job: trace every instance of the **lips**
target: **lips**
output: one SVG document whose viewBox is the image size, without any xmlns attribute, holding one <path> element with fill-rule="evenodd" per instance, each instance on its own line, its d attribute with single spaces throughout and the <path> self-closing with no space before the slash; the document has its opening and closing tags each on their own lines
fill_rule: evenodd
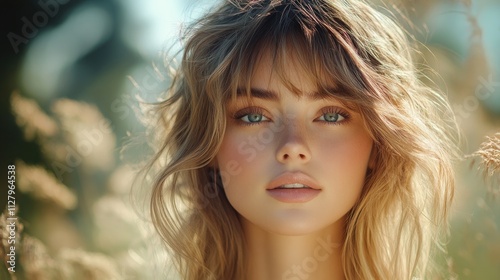
<svg viewBox="0 0 500 280">
<path fill-rule="evenodd" d="M 271 182 L 266 189 L 268 194 L 275 199 L 281 202 L 288 203 L 304 203 L 309 201 L 316 197 L 321 191 L 321 189 L 318 184 L 313 181 L 310 177 L 302 173 L 284 173 L 272 181 Z"/>
<path fill-rule="evenodd" d="M 275 189 L 294 189 L 307 188 L 312 189 L 308 186 L 303 184 L 298 183 L 294 183 L 292 184 L 288 184 L 280 186 L 277 188 Z"/>
<path fill-rule="evenodd" d="M 286 188 L 301 188 L 297 185 L 300 184 L 307 188 L 318 190 L 321 190 L 321 187 L 311 178 L 303 173 L 299 172 L 288 172 L 280 175 L 273 180 L 269 183 L 266 189 L 269 190 L 281 188 L 281 189 Z"/>
</svg>

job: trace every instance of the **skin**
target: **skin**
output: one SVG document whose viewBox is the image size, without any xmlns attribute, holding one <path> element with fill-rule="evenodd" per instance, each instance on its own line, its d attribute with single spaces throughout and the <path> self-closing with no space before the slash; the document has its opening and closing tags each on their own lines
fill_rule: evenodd
<svg viewBox="0 0 500 280">
<path fill-rule="evenodd" d="M 248 280 L 303 279 L 344 279 L 341 251 L 345 227 L 345 216 L 357 201 L 362 190 L 367 169 L 370 165 L 370 158 L 373 142 L 366 129 L 359 113 L 349 109 L 334 98 L 315 99 L 311 98 L 317 90 L 314 82 L 306 78 L 305 71 L 291 56 L 285 61 L 286 77 L 301 92 L 298 96 L 291 92 L 273 70 L 270 57 L 266 53 L 258 63 L 251 80 L 251 88 L 255 90 L 255 96 L 249 99 L 245 95 L 229 101 L 226 132 L 216 159 L 222 178 L 225 193 L 232 206 L 239 214 L 245 237 L 249 270 Z M 287 203 L 279 201 L 268 194 L 266 188 L 272 180 L 286 172 L 300 172 L 310 177 L 321 189 L 320 193 L 310 201 L 299 203 Z M 257 92 L 274 93 L 274 99 L 263 98 Z"/>
</svg>

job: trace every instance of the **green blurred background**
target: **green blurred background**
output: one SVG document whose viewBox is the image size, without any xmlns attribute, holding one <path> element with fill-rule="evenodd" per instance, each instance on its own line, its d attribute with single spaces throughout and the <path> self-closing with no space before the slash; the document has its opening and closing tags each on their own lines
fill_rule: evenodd
<svg viewBox="0 0 500 280">
<path fill-rule="evenodd" d="M 128 199 L 133 172 L 126 164 L 136 162 L 149 151 L 141 141 L 125 153 L 120 153 L 122 146 L 131 142 L 130 136 L 141 135 L 144 129 L 136 115 L 137 100 L 155 101 L 168 84 L 168 66 L 161 60 L 164 52 L 178 49 L 177 39 L 184 25 L 211 7 L 214 1 L 186 0 L 68 0 L 36 1 L 21 0 L 2 2 L 1 84 L 1 120 L 3 141 L 0 166 L 7 172 L 7 165 L 16 164 L 18 217 L 24 226 L 21 236 L 27 236 L 19 260 L 19 279 L 107 279 L 148 279 L 147 273 L 143 270 L 149 253 L 139 237 L 147 234 L 139 225 L 139 219 L 131 209 Z M 483 141 L 500 131 L 500 0 L 454 1 L 425 1 L 373 1 L 374 5 L 385 13 L 394 15 L 421 45 L 417 60 L 423 73 L 432 78 L 434 85 L 447 93 L 465 138 L 461 146 L 464 155 L 471 155 L 480 149 Z M 480 156 L 467 157 L 456 166 L 458 185 L 452 216 L 452 237 L 448 247 L 447 266 L 452 276 L 461 279 L 500 279 L 500 210 L 498 157 L 496 172 L 484 175 Z M 7 187 L 1 184 L 0 206 L 5 210 Z M 0 279 L 9 277 L 3 269 Z"/>
</svg>

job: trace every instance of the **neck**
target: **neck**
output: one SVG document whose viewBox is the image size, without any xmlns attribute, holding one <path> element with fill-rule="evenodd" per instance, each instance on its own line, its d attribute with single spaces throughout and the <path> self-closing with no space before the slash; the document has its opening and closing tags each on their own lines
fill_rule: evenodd
<svg viewBox="0 0 500 280">
<path fill-rule="evenodd" d="M 295 236 L 280 235 L 264 231 L 248 221 L 242 218 L 242 223 L 246 241 L 247 263 L 248 267 L 247 280 L 270 280 L 279 279 L 302 280 L 308 279 L 323 280 L 329 279 L 340 280 L 345 279 L 342 267 L 342 246 L 343 234 L 339 225 L 333 225 L 323 230 L 305 235 Z"/>
</svg>

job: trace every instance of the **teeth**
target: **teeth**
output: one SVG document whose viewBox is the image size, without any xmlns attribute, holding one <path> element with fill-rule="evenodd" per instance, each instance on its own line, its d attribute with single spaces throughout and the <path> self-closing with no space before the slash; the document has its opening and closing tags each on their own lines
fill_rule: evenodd
<svg viewBox="0 0 500 280">
<path fill-rule="evenodd" d="M 294 183 L 292 184 L 288 184 L 280 186 L 279 188 L 285 188 L 289 189 L 294 188 L 309 188 L 308 186 L 298 183 Z"/>
</svg>

